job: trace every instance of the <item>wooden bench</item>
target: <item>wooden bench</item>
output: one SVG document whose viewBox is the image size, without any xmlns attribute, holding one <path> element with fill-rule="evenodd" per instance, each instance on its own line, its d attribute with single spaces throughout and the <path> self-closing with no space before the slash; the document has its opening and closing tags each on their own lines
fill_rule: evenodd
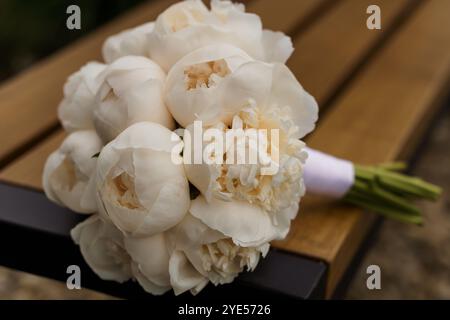
<svg viewBox="0 0 450 320">
<path fill-rule="evenodd" d="M 449 90 L 450 68 L 450 1 L 432 0 L 310 0 L 296 1 L 246 0 L 247 10 L 260 14 L 265 27 L 283 31 L 291 36 L 296 49 L 288 64 L 303 85 L 319 102 L 321 115 L 317 128 L 306 140 L 311 147 L 361 163 L 368 164 L 397 159 L 408 159 L 413 153 Z M 125 297 L 143 296 L 142 290 L 132 283 L 121 285 L 99 280 L 83 262 L 77 248 L 69 239 L 68 232 L 80 217 L 49 202 L 41 192 L 41 177 L 43 165 L 49 153 L 58 147 L 64 136 L 57 122 L 56 108 L 62 96 L 62 87 L 66 77 L 90 59 L 100 59 L 101 43 L 109 35 L 154 18 L 174 0 L 154 0 L 142 5 L 41 62 L 0 86 L 0 264 L 61 280 L 66 280 L 66 267 L 71 264 L 81 265 L 83 286 Z M 242 275 L 234 285 L 207 289 L 208 293 L 261 291 L 272 292 L 296 298 L 319 298 L 332 296 L 376 219 L 372 214 L 324 199 L 308 196 L 302 201 L 300 214 L 293 224 L 287 239 L 274 243 L 271 252 L 254 273 Z M 373 3 L 381 8 L 382 30 L 369 30 L 366 26 L 366 8 Z"/>
</svg>

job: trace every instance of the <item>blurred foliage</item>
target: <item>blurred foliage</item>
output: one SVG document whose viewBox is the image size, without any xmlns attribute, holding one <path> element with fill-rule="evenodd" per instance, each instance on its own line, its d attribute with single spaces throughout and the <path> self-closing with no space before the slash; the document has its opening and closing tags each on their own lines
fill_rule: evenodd
<svg viewBox="0 0 450 320">
<path fill-rule="evenodd" d="M 31 64 L 35 61 L 51 53 L 118 15 L 122 12 L 143 1 L 142 0 L 44 0 L 0 0 L 0 80 L 3 80 Z M 70 16 L 66 12 L 67 7 L 73 4 L 78 5 L 81 10 L 81 30 L 67 30 L 66 25 L 66 19 Z"/>
</svg>

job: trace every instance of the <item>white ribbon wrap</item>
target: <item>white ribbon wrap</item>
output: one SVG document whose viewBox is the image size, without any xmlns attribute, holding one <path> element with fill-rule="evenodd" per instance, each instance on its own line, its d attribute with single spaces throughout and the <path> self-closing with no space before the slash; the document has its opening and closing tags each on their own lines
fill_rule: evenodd
<svg viewBox="0 0 450 320">
<path fill-rule="evenodd" d="M 307 193 L 311 193 L 329 196 L 335 198 L 342 198 L 353 185 L 355 173 L 353 163 L 349 161 L 337 158 L 319 151 L 308 148 L 305 148 L 308 154 L 308 158 L 304 167 L 304 181 Z"/>
</svg>

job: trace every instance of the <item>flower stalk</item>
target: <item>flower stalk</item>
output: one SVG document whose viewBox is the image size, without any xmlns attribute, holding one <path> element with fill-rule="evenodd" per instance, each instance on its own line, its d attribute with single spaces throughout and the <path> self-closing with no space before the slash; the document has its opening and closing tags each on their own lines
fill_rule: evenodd
<svg viewBox="0 0 450 320">
<path fill-rule="evenodd" d="M 365 209 L 370 210 L 387 217 L 404 222 L 420 225 L 423 225 L 423 217 L 419 208 L 413 204 L 414 200 L 422 199 L 431 200 L 436 200 L 441 193 L 441 188 L 416 177 L 412 177 L 401 173 L 406 167 L 405 163 L 401 162 L 394 162 L 371 166 L 355 165 L 355 183 L 342 200 L 346 202 L 354 204 Z"/>
</svg>

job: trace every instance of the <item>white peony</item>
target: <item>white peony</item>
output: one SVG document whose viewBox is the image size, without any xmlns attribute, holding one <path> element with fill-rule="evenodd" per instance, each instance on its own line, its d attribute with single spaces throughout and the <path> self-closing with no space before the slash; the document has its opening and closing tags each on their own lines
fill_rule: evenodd
<svg viewBox="0 0 450 320">
<path fill-rule="evenodd" d="M 276 221 L 272 215 L 257 205 L 252 204 L 248 202 L 239 200 L 234 200 L 225 201 L 213 198 L 211 201 L 207 201 L 203 196 L 199 196 L 191 202 L 190 213 L 209 227 L 218 231 L 229 238 L 237 245 L 246 247 L 255 246 L 259 246 L 269 241 L 282 239 L 287 235 L 290 225 L 291 216 L 287 215 L 280 215 Z"/>
<path fill-rule="evenodd" d="M 97 159 L 93 156 L 101 150 L 102 146 L 102 142 L 94 130 L 84 130 L 71 133 L 63 142 L 60 147 L 49 156 L 46 162 L 43 173 L 43 187 L 47 197 L 51 200 L 72 210 L 81 213 L 92 213 L 97 211 L 95 196 L 95 171 Z"/>
<path fill-rule="evenodd" d="M 131 266 L 131 258 L 125 249 L 124 238 L 122 233 L 110 223 L 103 220 L 97 214 L 92 216 L 80 223 L 71 230 L 71 235 L 74 242 L 80 246 L 80 250 L 85 260 L 89 266 L 101 279 L 108 280 L 113 280 L 122 283 L 128 280 L 132 277 Z"/>
<path fill-rule="evenodd" d="M 125 237 L 124 242 L 125 248 L 131 259 L 131 271 L 134 277 L 144 289 L 146 291 L 155 295 L 159 295 L 164 293 L 171 289 L 169 273 L 169 261 L 171 250 L 165 233 L 159 233 L 149 237 L 138 238 L 132 237 Z"/>
<path fill-rule="evenodd" d="M 201 0 L 188 0 L 173 5 L 159 15 L 155 23 L 154 31 L 148 35 L 149 54 L 151 58 L 163 67 L 167 71 L 182 57 L 190 52 L 207 45 L 230 44 L 240 48 L 256 59 L 264 61 L 285 63 L 293 50 L 291 39 L 282 33 L 263 30 L 260 18 L 254 14 L 245 12 L 245 6 L 241 4 L 234 4 L 230 1 L 211 0 L 211 11 L 205 6 Z"/>
<path fill-rule="evenodd" d="M 253 60 L 240 49 L 227 45 L 218 45 L 201 48 L 183 57 L 169 72 L 166 83 L 165 94 L 167 106 L 177 122 L 186 127 L 195 120 L 201 120 L 205 126 L 212 125 L 221 122 L 230 125 L 235 114 L 249 105 L 251 101 L 261 111 L 283 108 L 297 128 L 295 138 L 300 138 L 314 129 L 314 125 L 318 115 L 318 108 L 315 99 L 305 91 L 288 68 L 284 65 L 279 63 L 271 64 Z"/>
<path fill-rule="evenodd" d="M 233 134 L 237 139 L 232 146 L 223 146 L 223 154 L 209 154 L 210 158 L 223 161 L 219 163 L 213 161 L 208 163 L 203 159 L 203 164 L 192 164 L 192 155 L 186 151 L 196 149 L 190 144 L 195 144 L 198 139 L 203 140 L 203 147 L 208 146 L 205 137 L 196 137 L 191 124 L 186 127 L 192 139 L 185 139 L 185 148 L 184 155 L 186 174 L 191 183 L 196 186 L 209 203 L 213 198 L 225 200 L 235 199 L 257 205 L 270 214 L 275 224 L 279 220 L 289 220 L 294 218 L 298 209 L 298 204 L 305 191 L 303 180 L 303 168 L 307 155 L 304 149 L 304 143 L 298 140 L 313 129 L 318 115 L 317 103 L 301 86 L 286 66 L 279 64 L 270 64 L 254 61 L 243 62 L 245 56 L 237 54 L 236 47 L 223 46 L 218 48 L 208 47 L 202 48 L 186 56 L 176 64 L 169 74 L 166 89 L 168 106 L 178 122 L 183 124 L 196 119 L 201 120 L 206 130 L 212 127 L 220 130 L 224 141 Z M 254 163 L 244 162 L 254 145 L 259 145 L 260 130 L 265 130 L 266 143 L 263 150 L 270 163 L 265 164 L 259 159 Z M 209 66 L 221 63 L 224 77 L 199 71 L 195 77 L 181 77 L 194 66 L 200 71 L 199 65 Z M 246 134 L 250 129 L 258 133 L 253 140 Z M 201 84 L 196 86 L 187 86 L 191 78 L 196 80 Z M 179 112 L 183 106 L 185 113 Z M 242 163 L 232 159 L 242 159 Z M 275 132 L 275 138 L 270 137 Z"/>
<path fill-rule="evenodd" d="M 96 62 L 89 62 L 78 71 L 71 75 L 67 80 L 64 86 L 64 97 L 58 108 L 58 117 L 62 125 L 66 131 L 71 132 L 78 130 L 93 129 L 92 112 L 96 101 L 95 97 L 100 83 L 96 77 L 105 69 L 106 65 Z"/>
<path fill-rule="evenodd" d="M 93 113 L 94 125 L 100 137 L 106 142 L 108 142 L 115 138 L 118 134 L 131 125 L 141 121 L 149 121 L 158 123 L 170 129 L 174 128 L 174 122 L 163 101 L 162 92 L 165 79 L 165 74 L 159 66 L 150 60 L 144 57 L 134 56 L 127 56 L 118 59 L 108 66 L 99 76 L 102 82 L 97 95 L 97 101 Z"/>
<path fill-rule="evenodd" d="M 209 203 L 214 199 L 220 199 L 226 201 L 233 199 L 244 201 L 260 207 L 265 211 L 269 213 L 275 222 L 279 219 L 294 219 L 298 210 L 298 204 L 305 191 L 303 179 L 303 169 L 307 156 L 304 143 L 296 138 L 298 130 L 289 115 L 289 110 L 277 108 L 268 109 L 263 111 L 256 106 L 255 102 L 251 100 L 248 106 L 234 116 L 232 123 L 230 127 L 220 124 L 213 127 L 222 135 L 222 148 L 206 150 L 214 143 L 207 140 L 205 134 L 200 139 L 203 143 L 202 163 L 195 163 L 195 148 L 199 143 L 196 137 L 195 125 L 188 126 L 184 133 L 184 150 L 183 155 L 186 174 L 189 180 L 204 196 Z M 249 161 L 252 153 L 256 155 L 253 162 Z M 251 135 L 249 130 L 254 130 L 255 134 Z"/>
<path fill-rule="evenodd" d="M 265 257 L 269 248 L 269 243 L 263 243 L 257 246 L 244 246 L 236 245 L 233 240 L 222 233 L 209 227 L 198 219 L 188 214 L 183 221 L 172 231 L 172 236 L 176 238 L 174 250 L 171 254 L 169 268 L 171 284 L 176 295 L 180 294 L 186 291 L 190 290 L 192 294 L 197 294 L 210 282 L 216 285 L 230 283 L 245 269 L 252 272 L 256 267 L 261 256 Z"/>
<path fill-rule="evenodd" d="M 98 215 L 94 215 L 77 225 L 71 232 L 72 239 L 80 246 L 81 252 L 87 263 L 96 274 L 101 278 L 105 280 L 113 280 L 121 283 L 131 279 L 136 279 L 143 288 L 148 292 L 157 295 L 162 294 L 170 289 L 169 268 L 169 260 L 170 254 L 166 239 L 166 235 L 162 233 L 149 237 L 140 238 L 126 237 L 109 221 L 103 219 Z"/>
<path fill-rule="evenodd" d="M 103 45 L 102 50 L 103 57 L 106 63 L 111 63 L 121 57 L 129 55 L 142 56 L 148 56 L 148 36 L 154 29 L 154 22 L 149 22 L 134 28 L 123 31 L 107 38 Z"/>
<path fill-rule="evenodd" d="M 141 236 L 149 236 L 167 230 L 182 220 L 189 207 L 190 201 L 189 188 L 182 164 L 173 164 L 171 157 L 172 149 L 181 142 L 171 139 L 172 132 L 159 124 L 148 122 L 143 122 L 132 125 L 124 131 L 115 139 L 103 148 L 98 160 L 97 171 L 97 188 L 100 212 L 109 217 L 119 229 L 130 235 Z"/>
<path fill-rule="evenodd" d="M 201 120 L 205 126 L 217 123 L 219 121 L 223 121 L 237 111 L 240 106 L 224 105 L 225 101 L 230 94 L 227 90 L 230 81 L 229 79 L 239 67 L 247 62 L 252 61 L 252 58 L 239 48 L 224 44 L 220 44 L 201 48 L 187 55 L 177 62 L 168 74 L 165 89 L 165 96 L 167 105 L 172 115 L 181 126 L 185 127 L 197 120 Z"/>
</svg>

